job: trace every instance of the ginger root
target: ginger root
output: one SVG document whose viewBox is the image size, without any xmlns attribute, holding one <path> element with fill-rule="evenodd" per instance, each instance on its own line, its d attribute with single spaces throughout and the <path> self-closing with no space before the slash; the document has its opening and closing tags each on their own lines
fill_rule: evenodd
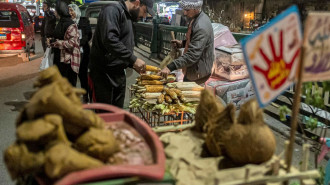
<svg viewBox="0 0 330 185">
<path fill-rule="evenodd" d="M 44 164 L 45 158 L 44 153 L 42 152 L 35 153 L 28 150 L 27 146 L 24 144 L 13 144 L 5 150 L 4 155 L 4 160 L 11 177 L 14 180 L 18 178 L 27 174 L 31 174 L 41 171 Z"/>
<path fill-rule="evenodd" d="M 90 128 L 89 131 L 88 131 L 78 138 L 76 142 L 76 149 L 91 156 L 106 162 L 112 154 L 116 152 L 119 148 L 115 140 L 115 138 L 113 134 L 110 130 L 100 129 Z"/>
<path fill-rule="evenodd" d="M 71 172 L 76 171 L 93 168 L 99 167 L 105 165 L 100 161 L 98 160 L 88 156 L 73 149 L 69 146 L 62 144 L 57 144 L 51 148 L 46 152 L 45 163 L 45 171 L 48 177 L 55 179 L 58 178 L 62 177 L 67 174 Z"/>
</svg>

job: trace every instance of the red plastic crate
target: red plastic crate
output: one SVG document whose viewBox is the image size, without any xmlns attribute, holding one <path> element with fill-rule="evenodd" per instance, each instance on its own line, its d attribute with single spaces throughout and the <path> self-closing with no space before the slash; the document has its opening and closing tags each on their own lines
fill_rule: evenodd
<svg viewBox="0 0 330 185">
<path fill-rule="evenodd" d="M 54 184 L 59 185 L 69 185 L 102 180 L 107 179 L 117 178 L 124 177 L 136 176 L 149 179 L 158 180 L 162 180 L 165 172 L 165 156 L 163 146 L 158 137 L 147 124 L 140 119 L 134 115 L 128 112 L 111 105 L 101 104 L 95 103 L 97 104 L 87 104 L 83 106 L 85 109 L 89 109 L 109 111 L 109 113 L 102 113 L 98 115 L 105 120 L 107 124 L 118 121 L 123 121 L 129 124 L 138 131 L 145 140 L 149 146 L 153 154 L 155 164 L 151 165 L 106 165 L 102 167 L 74 172 L 67 175 L 61 179 L 55 182 Z M 38 182 L 41 184 L 49 184 L 42 179 L 43 178 L 38 178 Z"/>
</svg>

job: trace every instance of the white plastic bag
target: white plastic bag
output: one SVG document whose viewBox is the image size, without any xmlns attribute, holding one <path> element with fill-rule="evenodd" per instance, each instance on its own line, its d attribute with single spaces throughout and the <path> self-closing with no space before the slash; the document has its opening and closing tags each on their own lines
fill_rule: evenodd
<svg viewBox="0 0 330 185">
<path fill-rule="evenodd" d="M 52 52 L 52 49 L 49 47 L 48 46 L 45 52 L 42 60 L 40 66 L 40 71 L 44 70 L 48 68 L 53 65 L 53 61 L 54 55 Z"/>
</svg>

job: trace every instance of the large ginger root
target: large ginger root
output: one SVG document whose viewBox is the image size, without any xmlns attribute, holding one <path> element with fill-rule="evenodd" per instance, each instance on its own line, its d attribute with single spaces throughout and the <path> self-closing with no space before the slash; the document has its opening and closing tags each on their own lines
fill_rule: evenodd
<svg viewBox="0 0 330 185">
<path fill-rule="evenodd" d="M 220 115 L 210 128 L 206 141 L 208 149 L 212 154 L 217 156 L 225 153 L 234 162 L 238 164 L 249 164 L 247 163 L 259 164 L 268 160 L 273 156 L 276 146 L 275 138 L 272 132 L 264 122 L 263 117 L 263 111 L 259 108 L 258 103 L 254 100 L 250 100 L 241 107 L 240 115 L 236 121 L 235 116 L 235 108 L 233 105 L 229 105 Z"/>
<path fill-rule="evenodd" d="M 9 147 L 8 147 L 4 153 L 4 160 L 6 164 L 8 170 L 10 174 L 12 179 L 14 180 L 27 174 L 31 174 L 41 171 L 43 166 L 45 158 L 44 153 L 40 152 L 36 153 L 30 152 L 25 144 L 14 144 Z"/>
<path fill-rule="evenodd" d="M 38 87 L 41 88 L 52 83 L 59 83 L 59 85 L 64 94 L 77 105 L 81 105 L 81 102 L 79 97 L 84 94 L 86 94 L 86 91 L 83 89 L 75 88 L 69 83 L 67 79 L 62 77 L 57 67 L 55 66 L 54 66 L 42 71 L 41 71 L 39 76 L 37 80 L 34 84 L 34 87 Z"/>
<path fill-rule="evenodd" d="M 90 128 L 90 130 L 85 133 L 77 139 L 76 144 L 76 148 L 80 151 L 103 161 L 108 161 L 109 157 L 119 149 L 114 136 L 112 132 L 110 130 L 100 129 Z"/>
<path fill-rule="evenodd" d="M 99 167 L 105 165 L 100 161 L 98 160 L 88 156 L 73 149 L 69 146 L 62 144 L 57 144 L 51 148 L 46 152 L 45 165 L 45 171 L 48 177 L 54 179 L 62 177 L 67 174 L 71 172 L 87 169 Z"/>
<path fill-rule="evenodd" d="M 50 114 L 42 118 L 36 120 L 30 121 L 25 122 L 18 126 L 16 131 L 17 139 L 22 142 L 35 144 L 36 145 L 42 145 L 42 146 L 47 144 L 50 145 L 57 142 L 62 142 L 67 144 L 71 144 L 70 143 L 66 136 L 62 123 L 62 118 L 58 115 L 52 114 L 54 115 Z"/>
<path fill-rule="evenodd" d="M 93 112 L 89 110 L 85 110 L 80 106 L 72 103 L 72 101 L 66 96 L 64 94 L 61 90 L 59 83 L 52 83 L 52 84 L 45 86 L 35 93 L 35 95 L 31 98 L 29 103 L 25 105 L 24 109 L 22 113 L 26 119 L 31 120 L 35 119 L 46 114 L 57 114 L 62 116 L 65 129 L 67 124 L 72 124 L 78 127 L 85 128 L 93 127 L 100 128 L 104 128 L 105 123 L 102 119 Z M 69 132 L 68 130 L 65 131 Z"/>
<path fill-rule="evenodd" d="M 40 72 L 38 78 L 37 77 L 37 81 L 34 82 L 34 87 L 38 87 L 40 88 L 44 86 L 60 80 L 63 79 L 63 78 L 60 73 L 57 67 L 55 66 L 54 66 Z"/>
<path fill-rule="evenodd" d="M 235 108 L 233 104 L 229 104 L 224 110 L 219 113 L 219 112 L 213 116 L 207 121 L 206 125 L 210 125 L 209 126 L 207 130 L 207 135 L 205 141 L 207 147 L 210 153 L 214 156 L 220 156 L 225 154 L 225 147 L 223 142 L 224 132 L 229 130 L 236 120 L 235 115 Z"/>
<path fill-rule="evenodd" d="M 206 132 L 208 125 L 206 124 L 210 118 L 211 119 L 215 116 L 224 110 L 224 106 L 221 103 L 210 90 L 205 89 L 205 90 L 202 91 L 201 96 L 200 104 L 198 105 L 195 116 L 195 125 L 194 130 L 198 131 L 199 132 Z M 211 114 L 210 112 L 211 110 Z"/>
</svg>

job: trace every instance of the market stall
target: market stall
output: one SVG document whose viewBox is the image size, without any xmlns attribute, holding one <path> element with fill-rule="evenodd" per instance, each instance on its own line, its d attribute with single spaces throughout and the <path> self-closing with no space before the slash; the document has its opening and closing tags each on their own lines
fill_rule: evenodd
<svg viewBox="0 0 330 185">
<path fill-rule="evenodd" d="M 204 88 L 193 82 L 176 82 L 176 75 L 169 75 L 166 79 L 156 74 L 161 70 L 157 67 L 147 65 L 147 73 L 140 76 L 137 80 L 136 84 L 133 84 L 130 89 L 131 94 L 130 111 L 148 123 L 151 127 L 185 124 L 192 123 L 197 106 L 199 102 L 200 93 Z"/>
</svg>

